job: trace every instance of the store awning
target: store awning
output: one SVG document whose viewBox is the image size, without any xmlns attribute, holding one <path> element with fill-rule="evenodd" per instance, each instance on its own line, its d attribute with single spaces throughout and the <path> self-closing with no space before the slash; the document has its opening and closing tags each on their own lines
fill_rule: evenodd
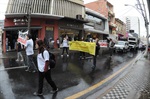
<svg viewBox="0 0 150 99">
<path fill-rule="evenodd" d="M 90 32 L 96 33 L 109 35 L 109 32 L 105 31 L 96 30 L 94 29 L 86 28 L 83 30 Z"/>
<path fill-rule="evenodd" d="M 2 29 L 4 30 L 2 31 L 10 31 L 15 30 L 28 29 L 28 27 L 6 27 Z M 32 31 L 33 30 L 39 29 L 38 30 L 43 28 L 39 26 L 34 26 L 36 27 L 31 27 Z"/>
</svg>

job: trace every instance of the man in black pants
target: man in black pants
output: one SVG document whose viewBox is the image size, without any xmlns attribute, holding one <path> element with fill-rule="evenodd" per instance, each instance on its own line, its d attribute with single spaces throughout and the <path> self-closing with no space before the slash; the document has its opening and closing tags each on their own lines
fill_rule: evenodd
<svg viewBox="0 0 150 99">
<path fill-rule="evenodd" d="M 95 41 L 96 42 L 95 55 L 93 57 L 93 64 L 92 69 L 95 69 L 96 67 L 96 61 L 97 55 L 99 55 L 100 46 L 98 42 L 98 38 L 96 38 Z"/>
</svg>

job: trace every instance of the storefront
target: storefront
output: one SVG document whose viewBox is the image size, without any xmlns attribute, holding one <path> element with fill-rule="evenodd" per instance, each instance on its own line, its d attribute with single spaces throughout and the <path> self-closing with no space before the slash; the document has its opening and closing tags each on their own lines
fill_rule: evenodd
<svg viewBox="0 0 150 99">
<path fill-rule="evenodd" d="M 9 46 L 7 48 L 6 46 L 6 51 L 11 51 L 16 50 L 16 45 L 18 37 L 18 35 L 19 31 L 23 31 L 21 32 L 27 31 L 27 29 L 28 28 L 24 27 L 15 28 L 17 27 L 13 27 L 9 28 L 5 28 L 4 30 L 6 34 L 6 39 L 8 39 L 7 43 L 6 41 L 7 44 L 5 44 Z M 32 38 L 35 43 L 36 39 L 37 37 L 38 39 L 38 31 L 43 27 L 31 27 L 31 32 Z M 35 49 L 35 44 L 34 47 Z"/>
<path fill-rule="evenodd" d="M 85 21 L 75 19 L 69 18 L 63 18 L 65 19 L 61 19 L 59 22 L 59 34 L 58 32 L 59 36 L 59 38 L 61 42 L 63 38 L 67 35 L 69 39 L 69 41 L 73 41 L 80 40 L 84 34 L 83 29 L 83 23 L 85 23 Z"/>
<path fill-rule="evenodd" d="M 48 41 L 50 38 L 55 40 L 56 41 L 58 37 L 58 20 L 64 17 L 54 16 L 45 16 L 44 18 L 40 18 L 43 16 L 33 15 L 31 21 L 30 32 L 32 36 L 33 41 L 35 42 L 36 40 L 37 38 L 42 39 L 46 38 Z M 6 16 L 5 22 L 3 38 L 3 50 L 4 52 L 8 51 L 12 51 L 16 50 L 16 43 L 18 38 L 18 34 L 20 30 L 21 31 L 23 32 L 28 30 L 28 25 L 25 19 L 18 17 L 20 18 L 7 18 Z M 7 43 L 6 40 L 7 38 L 8 40 L 8 41 Z M 8 43 L 8 44 L 9 47 L 6 46 L 7 44 Z M 35 43 L 34 44 L 34 49 L 35 47 Z M 55 46 L 56 48 L 56 43 Z"/>
<path fill-rule="evenodd" d="M 80 38 L 84 35 L 83 32 L 83 23 L 85 23 L 86 22 L 81 20 L 70 18 L 66 18 L 59 16 L 54 16 L 48 17 L 48 16 L 44 18 L 39 18 L 43 16 L 33 15 L 31 21 L 31 33 L 33 41 L 35 42 L 36 38 L 42 39 L 44 40 L 45 38 L 48 43 L 49 44 L 52 39 L 54 42 L 54 48 L 57 48 L 57 46 L 56 42 L 59 37 L 60 41 L 66 35 L 68 36 L 70 41 L 73 40 L 77 40 L 82 39 Z M 27 31 L 27 22 L 24 22 L 24 19 L 20 18 L 6 18 L 5 21 L 5 25 L 3 31 L 4 29 L 3 42 L 3 52 L 16 50 L 16 45 L 15 45 L 17 41 L 18 35 L 18 31 Z M 6 46 L 6 38 L 8 39 L 9 47 L 7 50 Z"/>
</svg>

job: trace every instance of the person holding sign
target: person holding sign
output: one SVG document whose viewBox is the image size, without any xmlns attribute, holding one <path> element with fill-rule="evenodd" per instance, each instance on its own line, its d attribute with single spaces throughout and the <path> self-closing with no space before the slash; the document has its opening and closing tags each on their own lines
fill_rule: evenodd
<svg viewBox="0 0 150 99">
<path fill-rule="evenodd" d="M 27 34 L 26 39 L 25 50 L 26 48 L 27 61 L 28 69 L 27 67 L 26 71 L 33 72 L 33 73 L 37 71 L 37 69 L 33 60 L 33 55 L 34 53 L 33 48 L 34 46 L 33 41 L 31 37 L 31 34 Z"/>
</svg>

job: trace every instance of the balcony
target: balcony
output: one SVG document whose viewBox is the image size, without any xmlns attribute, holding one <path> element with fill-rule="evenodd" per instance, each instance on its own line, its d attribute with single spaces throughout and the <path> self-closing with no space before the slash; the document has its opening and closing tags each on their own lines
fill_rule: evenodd
<svg viewBox="0 0 150 99">
<path fill-rule="evenodd" d="M 110 22 L 109 25 L 111 27 L 116 28 L 118 26 L 114 23 Z"/>
<path fill-rule="evenodd" d="M 108 12 L 108 16 L 113 16 L 114 18 L 115 15 L 113 11 L 109 10 Z"/>
</svg>

